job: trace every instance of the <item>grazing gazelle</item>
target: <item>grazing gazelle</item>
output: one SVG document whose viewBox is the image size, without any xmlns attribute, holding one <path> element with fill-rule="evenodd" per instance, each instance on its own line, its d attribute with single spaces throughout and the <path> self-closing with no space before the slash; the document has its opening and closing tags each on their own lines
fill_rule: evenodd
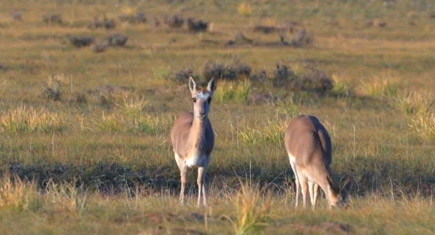
<svg viewBox="0 0 435 235">
<path fill-rule="evenodd" d="M 290 122 L 285 133 L 285 145 L 295 177 L 296 191 L 296 201 L 295 206 L 298 207 L 299 192 L 301 188 L 303 199 L 303 206 L 306 207 L 306 201 L 307 191 L 309 191 L 312 206 L 314 209 L 318 191 L 318 185 L 322 188 L 329 203 L 329 207 L 333 206 L 342 207 L 347 207 L 349 198 L 347 191 L 351 181 L 349 177 L 341 193 L 331 173 L 330 166 L 332 158 L 332 146 L 330 137 L 326 129 L 315 116 L 301 115 Z"/>
<path fill-rule="evenodd" d="M 214 146 L 214 134 L 212 126 L 208 116 L 209 111 L 213 94 L 216 88 L 216 82 L 213 78 L 210 80 L 206 89 L 198 89 L 194 80 L 190 76 L 188 83 L 193 103 L 193 112 L 182 115 L 175 121 L 171 131 L 171 137 L 173 149 L 175 155 L 175 159 L 180 170 L 181 182 L 180 202 L 184 204 L 184 193 L 185 189 L 187 168 L 198 168 L 197 185 L 198 183 L 198 200 L 197 205 L 200 206 L 201 196 L 203 199 L 203 206 L 207 205 L 205 188 L 204 184 L 206 171 L 210 162 L 210 156 Z"/>
</svg>

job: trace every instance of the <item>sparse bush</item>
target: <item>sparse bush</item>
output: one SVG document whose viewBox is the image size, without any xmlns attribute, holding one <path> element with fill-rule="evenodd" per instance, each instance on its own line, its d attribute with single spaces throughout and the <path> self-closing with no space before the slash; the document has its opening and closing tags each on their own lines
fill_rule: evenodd
<svg viewBox="0 0 435 235">
<path fill-rule="evenodd" d="M 193 78 L 197 78 L 199 77 L 195 75 L 192 69 L 183 69 L 185 70 L 181 70 L 173 74 L 175 75 L 171 76 L 172 80 L 179 84 L 187 84 L 188 81 L 190 76 L 195 77 Z"/>
<path fill-rule="evenodd" d="M 42 108 L 40 109 L 30 108 L 23 106 L 8 111 L 0 115 L 0 130 L 3 132 L 19 133 L 22 132 L 46 132 L 61 131 L 65 129 L 66 125 L 66 119 L 64 114 L 54 113 Z"/>
<path fill-rule="evenodd" d="M 333 87 L 333 80 L 324 72 L 316 69 L 312 69 L 312 71 L 304 76 L 302 81 L 301 82 L 301 89 L 307 91 L 313 91 L 318 93 L 323 94 L 330 91 Z"/>
<path fill-rule="evenodd" d="M 298 79 L 295 73 L 291 70 L 289 66 L 277 64 L 276 68 L 274 72 L 273 85 L 274 83 L 275 87 L 281 87 L 286 86 L 289 84 L 291 84 L 297 82 L 297 78 Z"/>
<path fill-rule="evenodd" d="M 94 42 L 94 38 L 91 36 L 70 36 L 69 38 L 69 42 L 74 46 L 79 48 L 82 47 L 88 46 L 92 44 Z"/>
<path fill-rule="evenodd" d="M 176 15 L 172 16 L 166 16 L 164 20 L 164 23 L 170 27 L 175 28 L 181 28 L 183 26 L 184 22 L 184 18 L 180 16 Z"/>
<path fill-rule="evenodd" d="M 128 37 L 122 34 L 116 33 L 118 34 L 113 34 L 105 38 L 107 39 L 108 45 L 113 46 L 124 46 L 126 43 L 128 39 Z"/>
<path fill-rule="evenodd" d="M 52 13 L 47 13 L 42 16 L 43 22 L 49 24 L 62 24 L 62 16 L 60 14 Z"/>
<path fill-rule="evenodd" d="M 127 22 L 131 24 L 147 23 L 147 18 L 145 13 L 139 12 L 134 15 L 124 14 L 125 15 L 121 15 L 117 18 L 122 22 Z"/>
<path fill-rule="evenodd" d="M 73 101 L 80 104 L 86 104 L 88 101 L 87 97 L 85 93 L 78 92 L 74 94 L 74 96 Z"/>
<path fill-rule="evenodd" d="M 99 53 L 104 52 L 107 47 L 108 47 L 108 43 L 106 42 L 98 42 L 100 43 L 95 43 L 93 46 L 93 51 L 97 53 Z"/>
<path fill-rule="evenodd" d="M 116 27 L 116 24 L 114 20 L 113 19 L 109 19 L 105 17 L 104 16 L 102 20 L 99 19 L 99 17 L 95 17 L 93 23 L 88 26 L 91 28 L 99 28 L 112 29 Z"/>
<path fill-rule="evenodd" d="M 251 76 L 250 79 L 251 81 L 260 83 L 265 82 L 268 80 L 267 72 L 264 70 L 261 71 L 256 73 Z"/>
<path fill-rule="evenodd" d="M 236 82 L 230 81 L 222 81 L 217 85 L 220 87 L 218 88 L 213 96 L 213 100 L 219 102 L 238 102 L 242 103 L 247 101 L 249 97 L 249 93 L 251 89 L 251 82 L 246 80 L 244 81 L 240 81 Z"/>
<path fill-rule="evenodd" d="M 11 13 L 11 18 L 16 21 L 21 21 L 23 16 L 23 12 L 21 11 L 15 11 Z"/>
<path fill-rule="evenodd" d="M 195 20 L 194 18 L 190 18 L 187 20 L 187 24 L 188 30 L 189 30 L 196 33 L 199 32 L 206 32 L 208 28 L 208 22 L 201 20 Z"/>
<path fill-rule="evenodd" d="M 296 47 L 300 47 L 312 44 L 314 40 L 313 35 L 309 33 L 304 29 L 300 29 L 296 34 L 291 40 L 291 45 Z"/>
<path fill-rule="evenodd" d="M 62 92 L 62 85 L 61 81 L 53 77 L 50 77 L 48 82 L 46 86 L 41 94 L 42 97 L 47 99 L 50 100 L 57 101 L 61 100 Z"/>
<path fill-rule="evenodd" d="M 245 78 L 249 78 L 251 73 L 251 67 L 245 64 L 238 62 L 228 65 L 210 62 L 206 63 L 203 69 L 203 74 L 205 79 L 208 80 L 212 78 L 214 78 L 222 80 L 228 80 L 233 81 L 239 79 Z"/>
</svg>

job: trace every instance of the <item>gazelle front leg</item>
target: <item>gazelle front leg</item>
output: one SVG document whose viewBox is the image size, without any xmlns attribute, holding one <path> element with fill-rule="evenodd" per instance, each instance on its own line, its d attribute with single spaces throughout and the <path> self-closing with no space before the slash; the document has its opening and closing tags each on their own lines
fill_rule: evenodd
<svg viewBox="0 0 435 235">
<path fill-rule="evenodd" d="M 198 188 L 198 196 L 197 207 L 199 207 L 201 202 L 201 195 L 203 198 L 203 205 L 206 206 L 207 204 L 206 198 L 205 185 L 204 181 L 205 181 L 206 168 L 204 167 L 198 167 L 198 176 L 197 180 Z"/>
<path fill-rule="evenodd" d="M 187 172 L 186 166 L 182 165 L 184 166 L 180 167 L 180 172 L 181 184 L 180 197 L 179 199 L 181 204 L 185 204 L 184 203 L 185 187 L 187 180 L 186 176 Z"/>
</svg>

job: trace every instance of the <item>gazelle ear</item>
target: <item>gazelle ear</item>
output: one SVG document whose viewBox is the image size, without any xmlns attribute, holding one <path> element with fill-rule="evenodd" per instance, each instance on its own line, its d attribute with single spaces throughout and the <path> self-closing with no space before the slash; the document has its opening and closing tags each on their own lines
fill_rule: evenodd
<svg viewBox="0 0 435 235">
<path fill-rule="evenodd" d="M 217 82 L 216 82 L 215 78 L 212 78 L 209 82 L 207 88 L 207 90 L 211 92 L 211 93 L 215 93 L 213 92 L 215 91 L 217 86 Z"/>
<path fill-rule="evenodd" d="M 192 94 L 196 91 L 196 84 L 192 76 L 190 76 L 189 79 L 188 83 L 189 89 Z"/>
</svg>

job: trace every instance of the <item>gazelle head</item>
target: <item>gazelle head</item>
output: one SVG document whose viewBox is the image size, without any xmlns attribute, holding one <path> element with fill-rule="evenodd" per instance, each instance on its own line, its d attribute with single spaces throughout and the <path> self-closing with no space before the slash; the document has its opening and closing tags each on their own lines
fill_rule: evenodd
<svg viewBox="0 0 435 235">
<path fill-rule="evenodd" d="M 353 180 L 352 177 L 347 177 L 346 181 L 344 185 L 341 189 L 339 189 L 337 193 L 331 193 L 329 204 L 330 208 L 332 207 L 336 207 L 342 209 L 346 209 L 349 207 L 350 203 L 350 197 L 349 192 L 351 184 Z"/>
<path fill-rule="evenodd" d="M 213 94 L 216 89 L 216 82 L 214 78 L 211 79 L 205 89 L 201 89 L 197 88 L 197 86 L 193 78 L 191 76 L 188 83 L 190 91 L 192 96 L 193 106 L 193 113 L 195 118 L 204 119 L 206 118 L 209 112 Z"/>
</svg>

